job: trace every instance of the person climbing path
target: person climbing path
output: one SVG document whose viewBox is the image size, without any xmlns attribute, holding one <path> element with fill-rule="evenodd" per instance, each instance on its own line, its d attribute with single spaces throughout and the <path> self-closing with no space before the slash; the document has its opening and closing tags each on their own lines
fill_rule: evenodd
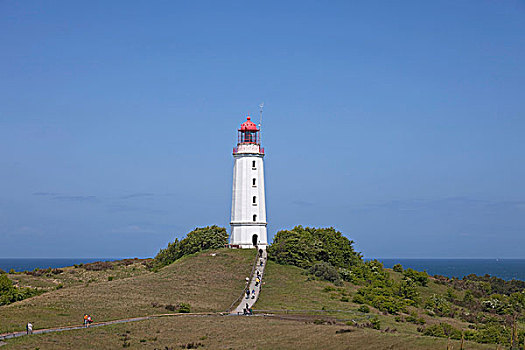
<svg viewBox="0 0 525 350">
<path fill-rule="evenodd" d="M 242 295 L 246 294 L 246 299 L 242 298 L 241 299 L 237 307 L 236 307 L 231 311 L 231 315 L 251 315 L 253 307 L 256 302 L 257 301 L 262 289 L 264 270 L 266 265 L 267 259 L 267 253 L 265 249 L 260 249 L 254 263 L 254 269 L 252 275 L 250 277 L 245 290 Z"/>
</svg>

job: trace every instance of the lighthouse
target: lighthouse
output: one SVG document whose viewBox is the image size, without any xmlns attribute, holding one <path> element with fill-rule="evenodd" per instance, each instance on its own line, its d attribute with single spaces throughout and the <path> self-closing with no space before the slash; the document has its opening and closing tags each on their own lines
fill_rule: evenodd
<svg viewBox="0 0 525 350">
<path fill-rule="evenodd" d="M 246 121 L 242 123 L 238 132 L 238 141 L 237 146 L 233 150 L 234 163 L 232 196 L 230 245 L 234 247 L 245 248 L 260 248 L 265 249 L 267 245 L 267 230 L 264 181 L 264 148 L 261 147 L 260 140 L 260 130 L 255 123 L 252 122 L 249 115 Z"/>
</svg>

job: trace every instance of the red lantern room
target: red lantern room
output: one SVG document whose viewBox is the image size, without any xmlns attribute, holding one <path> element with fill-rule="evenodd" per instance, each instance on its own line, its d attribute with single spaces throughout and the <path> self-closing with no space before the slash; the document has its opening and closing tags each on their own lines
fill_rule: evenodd
<svg viewBox="0 0 525 350">
<path fill-rule="evenodd" d="M 238 131 L 238 144 L 255 144 L 260 145 L 260 140 L 259 131 L 256 124 L 251 121 L 251 117 L 247 115 L 247 121 L 243 123 Z"/>
</svg>

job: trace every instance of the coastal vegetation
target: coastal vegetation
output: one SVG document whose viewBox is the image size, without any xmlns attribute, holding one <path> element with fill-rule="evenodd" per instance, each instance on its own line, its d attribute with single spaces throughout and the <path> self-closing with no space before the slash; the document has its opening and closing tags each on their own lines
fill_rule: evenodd
<svg viewBox="0 0 525 350">
<path fill-rule="evenodd" d="M 214 226 L 193 229 L 183 240 L 176 240 L 160 251 L 154 259 L 126 259 L 118 261 L 102 261 L 57 269 L 48 268 L 0 275 L 0 289 L 10 291 L 38 290 L 46 293 L 0 307 L 0 333 L 22 330 L 29 319 L 36 329 L 80 323 L 82 314 L 90 313 L 96 322 L 167 313 L 210 312 L 217 314 L 207 317 L 166 317 L 119 325 L 9 340 L 6 348 L 35 349 L 58 348 L 89 348 L 93 338 L 99 339 L 105 348 L 127 347 L 142 348 L 147 345 L 153 348 L 223 347 L 246 348 L 245 337 L 231 334 L 231 329 L 244 330 L 252 335 L 254 327 L 261 331 L 252 337 L 250 346 L 265 348 L 287 348 L 300 346 L 305 349 L 324 348 L 347 348 L 349 343 L 363 349 L 389 348 L 422 349 L 492 349 L 496 346 L 508 348 L 523 347 L 525 335 L 525 282 L 503 280 L 495 277 L 470 275 L 461 279 L 433 276 L 397 264 L 393 269 L 387 269 L 377 260 L 367 261 L 353 248 L 355 243 L 333 228 L 313 228 L 298 226 L 290 230 L 280 231 L 268 248 L 269 258 L 263 279 L 260 297 L 254 308 L 255 313 L 266 313 L 264 318 L 236 317 L 220 317 L 242 293 L 256 255 L 254 250 L 222 248 L 227 240 L 226 229 Z M 271 340 L 258 334 L 276 334 Z"/>
<path fill-rule="evenodd" d="M 44 292 L 41 289 L 15 286 L 11 280 L 10 280 L 5 272 L 0 273 L 0 306 L 10 304 L 14 302 L 23 300 L 42 293 Z"/>
<path fill-rule="evenodd" d="M 176 238 L 174 242 L 169 243 L 165 249 L 161 249 L 154 259 L 154 265 L 157 269 L 161 267 L 166 266 L 185 256 L 206 250 L 223 248 L 228 242 L 228 234 L 225 228 L 214 225 L 201 228 L 197 228 L 187 234 L 186 238 L 185 238 L 180 241 Z"/>
<path fill-rule="evenodd" d="M 389 329 L 395 328 L 424 335 L 516 347 L 525 342 L 525 281 L 506 281 L 495 277 L 470 275 L 461 279 L 435 276 L 396 264 L 392 270 L 385 268 L 378 260 L 364 261 L 359 253 L 354 251 L 353 242 L 332 228 L 311 228 L 298 226 L 291 230 L 278 232 L 274 241 L 268 248 L 269 256 L 275 263 L 267 266 L 266 282 L 276 286 L 267 287 L 257 306 L 270 309 L 283 308 L 288 312 L 296 308 L 314 313 L 319 310 L 335 313 L 346 313 L 367 314 L 363 322 L 370 322 L 370 316 L 365 310 L 377 315 L 383 324 L 388 324 Z M 295 295 L 292 302 L 280 302 L 277 297 L 282 293 Z M 311 280 L 331 282 L 334 287 L 319 288 Z M 286 285 L 283 275 L 295 275 L 290 285 Z"/>
</svg>

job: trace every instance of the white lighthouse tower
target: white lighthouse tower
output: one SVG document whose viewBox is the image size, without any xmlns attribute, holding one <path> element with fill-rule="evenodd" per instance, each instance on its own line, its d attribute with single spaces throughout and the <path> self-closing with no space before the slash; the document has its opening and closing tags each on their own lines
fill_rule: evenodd
<svg viewBox="0 0 525 350">
<path fill-rule="evenodd" d="M 231 218 L 231 228 L 230 245 L 234 247 L 247 248 L 255 248 L 255 246 L 265 249 L 267 245 L 267 229 L 265 200 L 264 171 L 263 163 L 264 151 L 260 144 L 260 130 L 255 123 L 251 122 L 249 115 L 246 122 L 242 123 L 238 133 L 238 145 L 233 149 L 234 163 Z"/>
</svg>

